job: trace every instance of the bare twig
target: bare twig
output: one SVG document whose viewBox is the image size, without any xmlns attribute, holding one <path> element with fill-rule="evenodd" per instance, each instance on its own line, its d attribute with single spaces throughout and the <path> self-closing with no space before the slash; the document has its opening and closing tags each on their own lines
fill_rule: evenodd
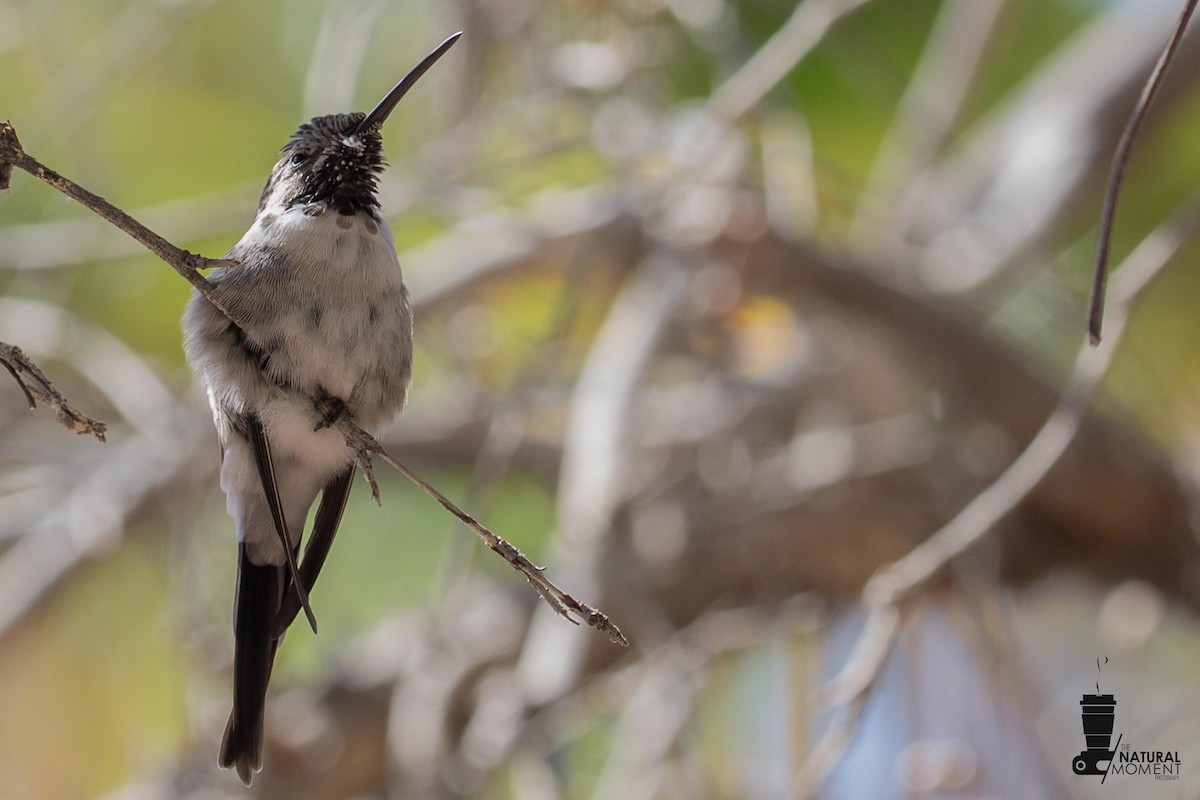
<svg viewBox="0 0 1200 800">
<path fill-rule="evenodd" d="M 36 399 L 40 399 L 52 408 L 58 422 L 76 433 L 93 435 L 102 442 L 105 441 L 106 424 L 93 419 L 75 410 L 63 396 L 57 391 L 44 373 L 17 347 L 0 342 L 0 361 L 21 388 L 31 409 L 36 408 Z M 13 166 L 29 167 L 21 160 L 27 158 L 21 149 L 15 131 L 9 123 L 0 121 L 0 191 L 8 190 Z"/>
<path fill-rule="evenodd" d="M 839 763 L 856 731 L 867 699 L 892 649 L 899 631 L 901 610 L 893 605 L 871 610 L 853 653 L 840 673 L 824 688 L 823 697 L 835 707 L 831 722 L 812 749 L 799 771 L 796 781 L 796 797 L 811 797 Z"/>
<path fill-rule="evenodd" d="M 559 473 L 559 525 L 581 581 L 599 561 L 625 490 L 633 432 L 631 417 L 636 391 L 678 305 L 686 295 L 691 269 L 686 255 L 661 248 L 644 257 L 607 311 L 606 318 L 592 343 L 572 393 Z M 576 638 L 570 640 L 545 616 L 534 618 L 521 660 L 524 681 L 536 687 L 543 701 L 555 696 L 570 684 L 584 664 L 584 643 Z"/>
<path fill-rule="evenodd" d="M 97 216 L 91 216 L 12 224 L 0 226 L 0 270 L 20 271 L 57 269 L 120 259 L 143 253 L 141 245 Z M 247 207 L 261 192 L 262 186 L 257 182 L 241 184 L 190 198 L 159 203 L 132 211 L 131 215 L 154 230 L 170 230 L 179 240 L 190 241 L 216 238 L 244 222 Z"/>
<path fill-rule="evenodd" d="M 853 219 L 852 234 L 857 240 L 874 248 L 881 232 L 891 239 L 903 234 L 897 225 L 906 206 L 901 196 L 905 187 L 933 161 L 959 114 L 1003 5 L 1003 0 L 953 0 L 942 5 L 917 64 L 896 109 L 894 119 L 880 147 Z"/>
<path fill-rule="evenodd" d="M 577 624 L 580 620 L 605 633 L 615 642 L 627 646 L 628 641 L 617 626 L 602 612 L 578 600 L 558 587 L 543 575 L 541 570 L 514 546 L 488 529 L 387 453 L 377 441 L 347 418 L 343 417 L 336 423 L 347 443 L 358 455 L 360 465 L 372 486 L 373 497 L 379 502 L 379 491 L 371 467 L 372 456 L 378 456 L 461 520 L 480 536 L 488 547 L 497 553 L 526 578 L 543 599 L 560 615 Z M 215 295 L 213 287 L 197 270 L 227 265 L 232 262 L 202 257 L 175 246 L 105 200 L 46 167 L 23 151 L 11 124 L 0 121 L 0 178 L 7 178 L 3 171 L 13 166 L 19 167 L 78 201 L 136 239 L 185 278 L 253 342 L 253 334 Z M 319 398 L 312 398 L 316 407 Z"/>
<path fill-rule="evenodd" d="M 24 151 L 11 124 L 7 121 L 0 121 L 0 189 L 7 188 L 5 169 L 20 168 L 79 202 L 128 234 L 172 267 L 228 318 L 236 323 L 236 319 L 215 296 L 212 285 L 200 274 L 199 270 L 228 265 L 228 261 L 207 258 L 179 248 L 144 226 L 128 214 L 105 200 L 42 164 Z"/>
<path fill-rule="evenodd" d="M 336 425 L 351 447 L 357 452 L 360 464 L 369 465 L 373 457 L 378 457 L 436 501 L 476 533 L 486 546 L 498 554 L 516 570 L 523 575 L 538 593 L 559 615 L 576 624 L 581 621 L 607 634 L 612 641 L 623 646 L 628 646 L 629 642 L 620 630 L 603 612 L 578 600 L 557 586 L 544 575 L 544 568 L 534 565 L 520 550 L 503 538 L 493 532 L 384 450 L 375 439 L 343 417 Z"/>
<path fill-rule="evenodd" d="M 1079 351 L 1073 374 L 1055 409 L 1026 448 L 1001 475 L 943 527 L 899 560 L 876 571 L 861 593 L 868 613 L 865 628 L 843 669 L 825 689 L 828 700 L 837 707 L 834 719 L 803 764 L 798 780 L 801 796 L 812 795 L 836 766 L 852 738 L 866 700 L 895 644 L 904 603 L 955 558 L 980 541 L 1039 484 L 1072 442 L 1084 419 L 1092 396 L 1108 368 L 1124 332 L 1132 304 L 1168 262 L 1200 220 L 1200 214 L 1193 212 L 1184 218 L 1170 221 L 1142 242 L 1118 273 L 1109 338 L 1097 349 L 1084 344 Z"/>
<path fill-rule="evenodd" d="M 603 542 L 622 497 L 634 435 L 631 421 L 637 389 L 677 307 L 685 297 L 693 267 L 681 254 L 659 250 L 646 258 L 609 307 L 607 316 L 591 347 L 574 390 L 565 438 L 560 483 L 561 526 L 571 532 L 571 541 L 577 546 L 595 548 Z"/>
<path fill-rule="evenodd" d="M 0 362 L 14 378 L 24 394 L 31 409 L 36 408 L 36 400 L 41 400 L 53 410 L 56 420 L 66 428 L 78 434 L 89 434 L 104 442 L 107 427 L 105 423 L 93 419 L 73 408 L 63 395 L 55 389 L 45 374 L 18 347 L 0 342 Z"/>
<path fill-rule="evenodd" d="M 1129 118 L 1115 152 L 1102 210 L 1089 307 L 1087 329 L 1090 343 L 1094 346 L 1100 344 L 1112 228 L 1118 197 L 1135 138 L 1142 122 L 1161 85 L 1164 76 L 1173 58 L 1197 4 L 1197 0 L 1187 0 L 1177 23 Z"/>
<path fill-rule="evenodd" d="M 750 110 L 802 60 L 823 38 L 834 23 L 865 4 L 870 0 L 809 0 L 797 5 L 792 15 L 776 33 L 758 50 L 750 60 L 713 92 L 709 106 L 714 112 L 729 119 L 739 118 Z"/>
</svg>

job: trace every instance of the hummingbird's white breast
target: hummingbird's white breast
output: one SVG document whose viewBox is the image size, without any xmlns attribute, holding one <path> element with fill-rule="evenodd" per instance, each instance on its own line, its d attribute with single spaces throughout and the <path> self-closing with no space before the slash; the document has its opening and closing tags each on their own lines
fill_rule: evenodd
<svg viewBox="0 0 1200 800">
<path fill-rule="evenodd" d="M 388 224 L 366 212 L 345 215 L 311 206 L 284 209 L 267 205 L 230 254 L 248 267 L 246 278 L 259 286 L 254 310 L 270 318 L 271 335 L 265 340 L 269 354 L 268 373 L 292 384 L 319 390 L 350 404 L 359 424 L 373 429 L 399 412 L 406 396 L 410 367 L 412 332 L 411 307 Z M 246 293 L 239 289 L 237 296 L 245 299 Z"/>
<path fill-rule="evenodd" d="M 213 393 L 214 410 L 220 407 L 234 414 L 249 408 L 261 416 L 276 446 L 342 453 L 344 448 L 328 446 L 341 435 L 333 431 L 312 432 L 317 416 L 311 397 L 327 396 L 342 401 L 356 423 L 373 432 L 392 422 L 404 405 L 411 373 L 412 314 L 390 228 L 367 211 L 345 216 L 319 206 L 282 207 L 268 203 L 227 257 L 240 263 L 214 272 L 211 278 L 219 297 L 244 324 L 249 342 L 201 297 L 189 304 L 187 352 Z M 307 453 L 296 453 L 303 460 L 309 460 Z"/>
</svg>

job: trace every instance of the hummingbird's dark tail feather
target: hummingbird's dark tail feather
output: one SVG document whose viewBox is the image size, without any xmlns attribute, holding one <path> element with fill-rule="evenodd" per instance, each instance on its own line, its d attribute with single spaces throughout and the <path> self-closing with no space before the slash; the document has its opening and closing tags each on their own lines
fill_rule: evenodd
<svg viewBox="0 0 1200 800">
<path fill-rule="evenodd" d="M 235 768 L 240 779 L 247 787 L 251 784 L 253 772 L 261 769 L 264 743 L 264 713 L 267 689 L 277 645 L 273 630 L 281 602 L 284 571 L 282 566 L 253 564 L 248 557 L 244 543 L 239 545 L 239 562 L 234 615 L 235 648 L 234 667 L 234 700 L 219 754 L 219 764 L 225 768 Z"/>
<path fill-rule="evenodd" d="M 352 487 L 355 465 L 350 465 L 326 485 L 314 521 L 312 534 L 306 547 L 298 571 L 307 593 L 311 592 L 333 542 Z M 285 586 L 280 611 L 275 624 L 274 635 L 280 638 L 296 617 L 301 607 L 299 593 L 290 590 L 290 582 Z"/>
</svg>

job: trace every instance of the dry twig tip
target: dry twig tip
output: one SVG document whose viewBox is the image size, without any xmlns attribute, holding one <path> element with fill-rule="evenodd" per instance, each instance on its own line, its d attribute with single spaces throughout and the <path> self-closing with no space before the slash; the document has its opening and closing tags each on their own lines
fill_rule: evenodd
<svg viewBox="0 0 1200 800">
<path fill-rule="evenodd" d="M 1115 152 L 1104 199 L 1097 240 L 1097 247 L 1089 303 L 1087 328 L 1089 345 L 1096 347 L 1101 341 L 1112 232 L 1117 203 L 1125 171 L 1137 133 L 1156 95 L 1195 10 L 1198 0 L 1187 0 L 1170 38 L 1146 83 L 1139 99 L 1129 117 Z"/>
<path fill-rule="evenodd" d="M 89 434 L 104 443 L 107 428 L 106 424 L 77 411 L 55 387 L 42 370 L 26 356 L 20 348 L 0 342 L 0 362 L 13 377 L 24 394 L 30 409 L 36 408 L 38 399 L 51 408 L 57 421 L 66 428 L 78 434 Z"/>
</svg>

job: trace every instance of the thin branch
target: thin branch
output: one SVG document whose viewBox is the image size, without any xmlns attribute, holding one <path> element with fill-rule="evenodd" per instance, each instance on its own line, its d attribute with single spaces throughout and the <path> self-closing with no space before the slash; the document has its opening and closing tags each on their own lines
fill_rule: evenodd
<svg viewBox="0 0 1200 800">
<path fill-rule="evenodd" d="M 228 261 L 206 258 L 177 247 L 146 227 L 122 210 L 44 165 L 24 151 L 13 127 L 8 121 L 0 121 L 0 190 L 7 189 L 12 166 L 20 168 L 79 202 L 132 237 L 173 268 L 229 319 L 236 322 L 233 316 L 216 297 L 212 286 L 197 270 L 230 265 Z"/>
<path fill-rule="evenodd" d="M 11 224 L 0 227 L 0 270 L 50 270 L 121 259 L 143 253 L 141 245 L 97 216 L 89 215 L 84 217 Z M 261 183 L 242 184 L 185 199 L 167 201 L 131 211 L 131 215 L 153 229 L 171 230 L 181 240 L 192 241 L 215 238 L 242 224 L 246 217 L 245 206 L 261 194 Z"/>
<path fill-rule="evenodd" d="M 40 373 L 39 369 L 26 358 L 19 348 L 0 342 L 0 348 L 5 353 L 0 356 L 0 361 L 17 383 L 19 387 L 25 395 L 28 405 L 31 410 L 36 408 L 36 400 L 17 368 L 17 364 L 24 362 L 26 365 L 25 369 L 31 372 L 35 370 Z"/>
<path fill-rule="evenodd" d="M 958 556 L 980 541 L 1040 483 L 1071 443 L 1084 420 L 1092 396 L 1107 371 L 1124 332 L 1133 303 L 1161 271 L 1200 221 L 1200 213 L 1195 212 L 1168 222 L 1141 243 L 1117 274 L 1109 338 L 1097 349 L 1085 343 L 1078 352 L 1073 374 L 1053 412 L 1026 448 L 1002 474 L 943 527 L 899 560 L 876 571 L 863 589 L 862 596 L 868 615 L 864 630 L 843 669 L 825 688 L 826 697 L 836 707 L 833 721 L 817 743 L 801 769 L 798 781 L 802 797 L 814 794 L 840 760 L 854 735 L 864 704 L 896 642 L 904 603 Z"/>
<path fill-rule="evenodd" d="M 834 706 L 831 722 L 814 746 L 798 772 L 795 793 L 797 797 L 812 797 L 840 762 L 856 731 L 869 695 L 890 654 L 899 631 L 901 610 L 893 605 L 871 610 L 853 653 L 840 673 L 827 685 L 822 693 L 824 699 Z"/>
<path fill-rule="evenodd" d="M 40 400 L 53 410 L 56 420 L 66 428 L 78 434 L 90 434 L 103 443 L 107 427 L 105 423 L 93 419 L 73 408 L 63 395 L 57 391 L 42 370 L 23 353 L 19 347 L 0 342 L 0 362 L 12 376 L 25 395 L 30 409 L 36 408 L 36 400 Z"/>
<path fill-rule="evenodd" d="M 517 548 L 502 537 L 493 532 L 392 456 L 371 436 L 343 417 L 336 424 L 348 443 L 357 453 L 360 464 L 369 465 L 373 457 L 378 457 L 432 498 L 476 533 L 486 546 L 495 552 L 526 578 L 539 595 L 562 617 L 576 624 L 581 621 L 607 634 L 612 642 L 628 647 L 629 641 L 620 630 L 603 612 L 578 600 L 557 586 L 544 575 L 544 568 L 536 566 Z"/>
<path fill-rule="evenodd" d="M 1105 195 L 1098 236 L 1093 279 L 1090 296 L 1087 327 L 1090 344 L 1095 347 L 1101 340 L 1108 266 L 1112 229 L 1118 197 L 1135 138 L 1180 43 L 1197 4 L 1197 0 L 1187 0 L 1177 23 L 1128 120 L 1115 153 Z"/>
<path fill-rule="evenodd" d="M 373 497 L 379 502 L 379 491 L 371 467 L 372 457 L 378 456 L 475 531 L 488 547 L 497 553 L 526 578 L 543 599 L 560 615 L 576 624 L 581 621 L 605 633 L 616 643 L 627 646 L 629 642 L 617 626 L 602 612 L 578 600 L 558 587 L 543 575 L 543 570 L 535 565 L 514 546 L 481 524 L 385 451 L 374 438 L 344 416 L 336 422 L 347 443 L 358 455 L 360 465 L 372 486 Z M 6 188 L 12 165 L 21 168 L 81 203 L 136 239 L 179 273 L 253 342 L 253 333 L 216 298 L 213 286 L 196 270 L 227 265 L 232 262 L 198 256 L 175 246 L 105 200 L 46 167 L 23 151 L 11 124 L 0 121 L 0 189 Z M 319 412 L 321 399 L 311 397 Z"/>
<path fill-rule="evenodd" d="M 875 250 L 882 234 L 893 241 L 904 234 L 897 224 L 904 216 L 904 187 L 913 185 L 917 175 L 928 168 L 946 139 L 961 110 L 1005 0 L 953 0 L 941 6 L 909 82 L 897 105 L 892 123 L 884 137 L 855 212 L 851 232 L 857 241 Z"/>
<path fill-rule="evenodd" d="M 45 374 L 17 347 L 0 342 L 0 361 L 21 388 L 31 409 L 36 408 L 36 399 L 40 399 L 53 409 L 57 422 L 78 434 L 91 434 L 101 441 L 105 441 L 106 424 L 93 419 L 75 410 L 55 388 Z M 8 191 L 13 165 L 29 170 L 24 160 L 28 158 L 22 151 L 14 129 L 6 120 L 0 123 L 0 191 Z"/>
<path fill-rule="evenodd" d="M 107 332 L 82 321 L 62 309 L 31 300 L 4 299 L 0 301 L 0 334 L 28 326 L 52 333 L 57 346 L 47 352 L 63 359 L 92 384 L 129 425 L 129 430 L 95 458 L 58 459 L 49 475 L 43 466 L 30 465 L 25 478 L 15 473 L 11 482 L 23 495 L 0 516 L 0 541 L 5 545 L 0 560 L 0 643 L 41 608 L 41 601 L 89 561 L 117 545 L 129 529 L 130 521 L 144 513 L 151 498 L 164 491 L 168 497 L 210 442 L 210 436 L 178 415 L 177 399 L 138 356 Z"/>
<path fill-rule="evenodd" d="M 808 0 L 797 5 L 792 15 L 776 33 L 733 75 L 719 86 L 712 94 L 709 106 L 714 112 L 729 119 L 739 119 L 759 102 L 821 41 L 834 23 L 869 2 L 869 0 Z"/>
</svg>

